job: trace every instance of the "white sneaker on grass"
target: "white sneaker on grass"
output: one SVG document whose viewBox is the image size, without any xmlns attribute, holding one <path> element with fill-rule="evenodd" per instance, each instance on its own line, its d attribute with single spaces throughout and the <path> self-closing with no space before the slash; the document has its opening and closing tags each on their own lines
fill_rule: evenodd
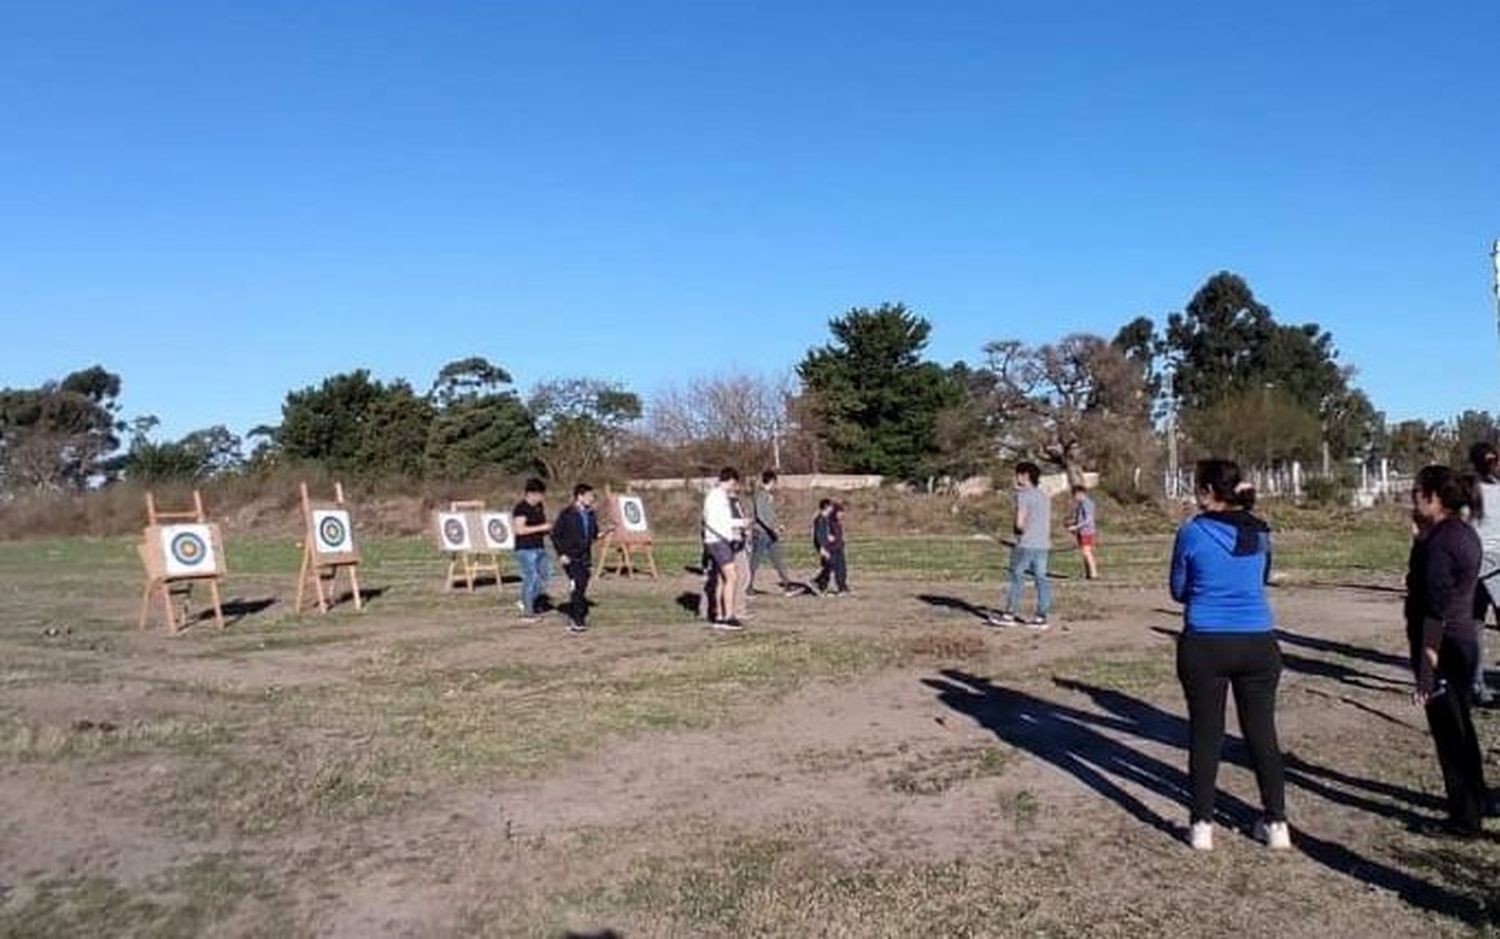
<svg viewBox="0 0 1500 939">
<path fill-rule="evenodd" d="M 1284 821 L 1269 821 L 1261 820 L 1256 823 L 1254 831 L 1255 838 L 1263 843 L 1272 850 L 1281 851 L 1290 850 L 1291 842 L 1288 823 Z"/>
<path fill-rule="evenodd" d="M 1190 844 L 1193 849 L 1199 851 L 1211 851 L 1213 847 L 1213 825 L 1209 822 L 1193 822 L 1190 827 Z"/>
</svg>

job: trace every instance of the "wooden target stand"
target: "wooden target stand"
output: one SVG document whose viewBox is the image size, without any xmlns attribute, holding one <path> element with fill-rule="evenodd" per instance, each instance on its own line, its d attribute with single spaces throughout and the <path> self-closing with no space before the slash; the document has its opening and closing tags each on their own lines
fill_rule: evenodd
<svg viewBox="0 0 1500 939">
<path fill-rule="evenodd" d="M 220 630 L 225 628 L 220 584 L 227 572 L 222 535 L 219 527 L 208 520 L 199 490 L 192 492 L 193 508 L 186 511 L 166 512 L 158 510 L 153 492 L 146 492 L 147 525 L 138 551 L 146 571 L 138 628 L 146 628 L 154 600 L 159 598 L 168 632 L 175 634 L 187 626 L 192 588 L 197 583 L 206 581 L 216 624 Z M 179 617 L 175 601 L 181 601 L 182 609 Z"/>
<path fill-rule="evenodd" d="M 612 523 L 604 535 L 595 573 L 596 578 L 602 576 L 613 560 L 616 575 L 633 579 L 636 573 L 635 552 L 642 552 L 647 563 L 647 571 L 653 581 L 659 581 L 660 575 L 654 552 L 654 538 L 645 517 L 643 505 L 634 495 L 619 496 L 606 489 L 606 496 Z M 639 520 L 627 524 L 626 514 L 628 510 L 622 500 L 632 501 L 640 512 Z"/>
<path fill-rule="evenodd" d="M 450 503 L 448 512 L 466 514 L 468 518 L 470 549 L 465 551 L 455 551 L 445 548 L 450 558 L 446 582 L 446 589 L 458 589 L 462 583 L 470 593 L 476 592 L 476 575 L 489 574 L 493 577 L 497 591 L 503 596 L 503 582 L 499 552 L 484 548 L 483 518 L 487 510 L 484 500 L 459 500 Z M 442 533 L 439 531 L 439 542 L 442 547 Z"/>
<path fill-rule="evenodd" d="M 335 481 L 333 502 L 313 502 L 306 482 L 300 483 L 300 495 L 305 528 L 303 543 L 304 548 L 294 612 L 302 613 L 309 579 L 313 585 L 319 611 L 326 614 L 331 608 L 336 592 L 339 572 L 347 571 L 356 612 L 362 612 L 362 597 L 357 571 L 362 560 L 354 540 L 352 516 L 346 503 L 342 483 Z"/>
</svg>

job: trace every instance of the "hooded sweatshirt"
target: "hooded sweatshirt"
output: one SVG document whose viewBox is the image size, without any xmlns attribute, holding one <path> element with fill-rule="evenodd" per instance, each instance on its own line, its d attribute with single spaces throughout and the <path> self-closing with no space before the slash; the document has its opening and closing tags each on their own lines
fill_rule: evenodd
<svg viewBox="0 0 1500 939">
<path fill-rule="evenodd" d="M 1274 628 L 1274 618 L 1264 591 L 1270 563 L 1270 528 L 1262 521 L 1246 511 L 1202 514 L 1184 524 L 1178 531 L 1174 547 L 1170 580 L 1172 598 L 1183 604 L 1186 630 L 1201 633 L 1244 633 L 1267 632 Z"/>
</svg>

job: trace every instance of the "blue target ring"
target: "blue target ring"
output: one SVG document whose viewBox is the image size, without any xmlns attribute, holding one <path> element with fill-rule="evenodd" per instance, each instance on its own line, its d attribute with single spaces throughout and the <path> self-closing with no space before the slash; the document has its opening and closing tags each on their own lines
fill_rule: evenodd
<svg viewBox="0 0 1500 939">
<path fill-rule="evenodd" d="M 644 520 L 641 506 L 636 501 L 624 501 L 622 507 L 623 512 L 626 522 L 631 526 L 640 526 Z"/>
<path fill-rule="evenodd" d="M 187 567 L 197 566 L 203 562 L 207 555 L 208 551 L 207 545 L 201 537 L 195 533 L 189 532 L 183 532 L 174 536 L 169 545 L 169 550 L 174 560 L 180 564 Z"/>
<path fill-rule="evenodd" d="M 347 531 L 342 521 L 338 517 L 328 516 L 323 519 L 319 527 L 319 537 L 325 546 L 331 548 L 339 548 L 343 546 L 347 537 Z"/>
<path fill-rule="evenodd" d="M 488 521 L 487 529 L 488 535 L 492 543 L 497 544 L 502 544 L 506 542 L 509 536 L 509 530 L 502 518 L 493 518 Z"/>
<path fill-rule="evenodd" d="M 450 518 L 443 523 L 443 535 L 446 542 L 451 545 L 456 546 L 462 545 L 466 539 L 465 525 L 459 520 Z"/>
</svg>

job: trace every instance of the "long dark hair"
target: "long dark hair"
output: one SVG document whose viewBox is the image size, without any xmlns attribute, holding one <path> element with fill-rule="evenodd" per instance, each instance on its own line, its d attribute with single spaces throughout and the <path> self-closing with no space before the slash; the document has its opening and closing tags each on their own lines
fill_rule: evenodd
<svg viewBox="0 0 1500 939">
<path fill-rule="evenodd" d="M 1436 498 L 1445 510 L 1456 514 L 1468 509 L 1473 517 L 1478 518 L 1483 516 L 1482 496 L 1477 484 L 1477 478 L 1471 474 L 1460 474 L 1448 466 L 1440 465 L 1429 465 L 1421 470 L 1415 478 L 1414 488 L 1427 498 Z"/>
<path fill-rule="evenodd" d="M 1469 451 L 1469 460 L 1474 470 L 1482 481 L 1494 483 L 1496 481 L 1497 471 L 1500 467 L 1500 454 L 1490 442 L 1481 441 L 1473 444 Z"/>
<path fill-rule="evenodd" d="M 1248 510 L 1255 506 L 1255 490 L 1245 485 L 1240 468 L 1234 461 L 1223 459 L 1205 459 L 1196 463 L 1195 484 L 1198 491 L 1208 491 L 1219 501 L 1233 507 Z"/>
</svg>

